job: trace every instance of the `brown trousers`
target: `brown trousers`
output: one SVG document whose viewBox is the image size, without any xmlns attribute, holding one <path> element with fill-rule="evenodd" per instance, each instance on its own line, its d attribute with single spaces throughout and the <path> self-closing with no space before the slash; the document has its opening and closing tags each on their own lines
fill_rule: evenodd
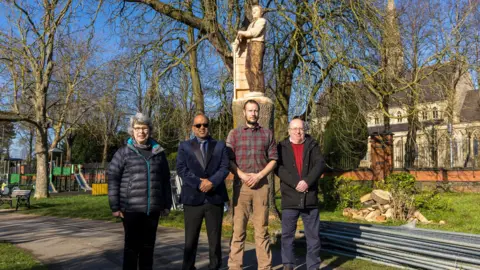
<svg viewBox="0 0 480 270">
<path fill-rule="evenodd" d="M 250 215 L 252 211 L 252 221 L 254 228 L 254 236 L 255 240 L 257 261 L 259 270 L 270 270 L 272 266 L 272 256 L 270 248 L 270 240 L 268 230 L 268 222 L 269 204 L 268 199 L 269 189 L 268 180 L 265 178 L 261 180 L 256 188 L 252 189 L 245 185 L 241 184 L 234 184 L 233 205 L 233 232 L 231 241 L 228 265 L 230 270 L 238 270 L 243 268 L 243 259 L 247 225 Z M 234 182 L 238 183 L 238 179 Z"/>
<path fill-rule="evenodd" d="M 251 92 L 252 91 L 260 92 L 265 93 L 264 84 L 263 61 L 265 47 L 264 42 L 254 41 L 250 41 L 247 45 L 247 53 L 245 65 L 245 73 L 248 84 Z"/>
</svg>

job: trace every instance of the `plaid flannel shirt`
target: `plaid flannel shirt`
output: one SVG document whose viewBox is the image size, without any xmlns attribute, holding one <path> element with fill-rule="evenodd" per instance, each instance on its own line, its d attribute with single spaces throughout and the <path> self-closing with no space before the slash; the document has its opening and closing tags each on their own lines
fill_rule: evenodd
<svg viewBox="0 0 480 270">
<path fill-rule="evenodd" d="M 246 173 L 257 173 L 264 169 L 270 160 L 278 160 L 278 156 L 276 144 L 271 130 L 264 128 L 257 124 L 254 128 L 250 128 L 246 125 L 238 127 L 230 131 L 226 141 L 227 147 L 228 147 L 230 160 L 233 160 L 237 165 L 240 170 Z"/>
</svg>

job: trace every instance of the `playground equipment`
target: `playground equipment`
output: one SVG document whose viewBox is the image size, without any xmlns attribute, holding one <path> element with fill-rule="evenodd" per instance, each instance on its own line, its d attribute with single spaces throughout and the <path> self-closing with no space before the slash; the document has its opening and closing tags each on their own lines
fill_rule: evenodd
<svg viewBox="0 0 480 270">
<path fill-rule="evenodd" d="M 82 172 L 82 165 L 76 164 L 63 165 L 63 151 L 59 149 L 55 148 L 48 151 L 51 153 L 49 166 L 48 167 L 48 175 L 49 179 L 48 188 L 49 193 L 55 193 L 63 191 L 73 191 L 80 190 L 89 191 L 91 188 Z M 0 184 L 4 183 L 6 189 L 12 191 L 15 187 L 23 189 L 30 189 L 35 188 L 36 175 L 34 166 L 30 166 L 21 159 L 9 158 L 2 158 L 0 161 Z M 88 179 L 92 180 L 91 175 Z"/>
<path fill-rule="evenodd" d="M 90 187 L 85 179 L 83 173 L 82 175 L 81 165 L 76 165 L 77 167 L 78 169 L 78 173 L 75 173 L 76 172 L 75 168 L 72 168 L 73 173 L 74 172 L 74 176 L 76 180 L 79 185 L 79 187 L 86 191 L 88 190 L 92 190 L 92 188 Z M 75 165 L 71 165 L 73 166 L 71 167 L 75 166 Z"/>
<path fill-rule="evenodd" d="M 55 187 L 51 181 L 49 181 L 48 189 L 50 193 L 58 193 L 58 192 Z"/>
<path fill-rule="evenodd" d="M 2 158 L 0 161 L 0 181 L 6 183 L 7 185 L 8 186 L 20 183 L 21 164 L 23 160 L 22 159 L 14 158 Z"/>
</svg>

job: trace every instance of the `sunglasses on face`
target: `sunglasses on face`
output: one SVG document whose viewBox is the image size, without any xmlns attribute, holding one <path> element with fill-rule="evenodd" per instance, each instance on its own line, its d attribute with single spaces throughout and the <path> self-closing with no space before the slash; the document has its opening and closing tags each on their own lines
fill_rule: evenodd
<svg viewBox="0 0 480 270">
<path fill-rule="evenodd" d="M 199 128 L 202 126 L 205 128 L 208 128 L 209 126 L 209 124 L 208 123 L 204 123 L 202 124 L 197 124 L 193 125 L 194 127 Z"/>
</svg>

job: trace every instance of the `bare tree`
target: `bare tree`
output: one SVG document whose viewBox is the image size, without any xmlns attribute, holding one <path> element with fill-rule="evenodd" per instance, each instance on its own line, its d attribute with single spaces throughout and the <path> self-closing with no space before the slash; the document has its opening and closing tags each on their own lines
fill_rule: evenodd
<svg viewBox="0 0 480 270">
<path fill-rule="evenodd" d="M 11 90 L 12 102 L 10 110 L 0 112 L 0 119 L 11 121 L 20 121 L 27 122 L 36 127 L 36 139 L 35 150 L 37 162 L 37 179 L 35 197 L 40 199 L 48 196 L 47 184 L 47 153 L 48 149 L 47 132 L 49 125 L 47 114 L 47 97 L 54 66 L 55 40 L 58 31 L 72 7 L 72 0 L 50 2 L 44 1 L 42 5 L 28 4 L 21 5 L 15 1 L 0 4 L 3 8 L 11 11 L 9 18 L 10 29 L 2 29 L 0 36 L 0 48 L 2 61 L 11 68 L 11 79 L 15 82 Z M 26 101 L 32 106 L 33 110 L 27 110 L 21 107 L 20 101 Z"/>
<path fill-rule="evenodd" d="M 97 48 L 92 44 L 93 36 L 93 31 L 86 40 L 68 36 L 62 37 L 58 45 L 57 63 L 52 78 L 52 88 L 49 97 L 49 109 L 48 117 L 52 125 L 54 136 L 49 149 L 57 148 L 57 144 L 67 136 L 72 134 L 73 130 L 87 111 L 95 106 L 95 102 L 92 102 L 90 89 L 95 89 L 94 84 L 91 80 L 95 74 L 103 65 L 97 61 L 93 62 Z"/>
</svg>

